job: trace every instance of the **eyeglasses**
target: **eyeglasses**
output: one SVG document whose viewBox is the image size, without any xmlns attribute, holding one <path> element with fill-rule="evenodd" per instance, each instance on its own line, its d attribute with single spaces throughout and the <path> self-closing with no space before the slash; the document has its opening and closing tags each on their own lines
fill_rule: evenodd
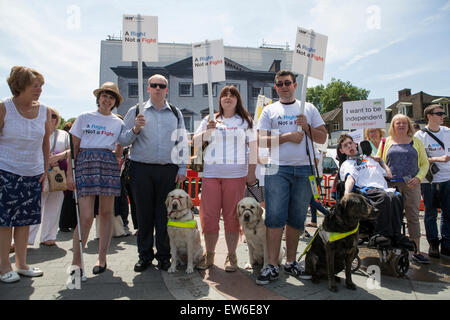
<svg viewBox="0 0 450 320">
<path fill-rule="evenodd" d="M 151 83 L 150 86 L 152 88 L 156 88 L 158 85 L 160 89 L 164 89 L 168 86 L 165 84 L 155 83 Z"/>
<path fill-rule="evenodd" d="M 434 112 L 436 113 L 431 113 L 429 114 L 435 115 L 442 116 L 446 114 L 445 112 Z"/>
<path fill-rule="evenodd" d="M 56 114 L 52 114 L 51 117 L 53 119 L 57 119 L 58 118 Z"/>
<path fill-rule="evenodd" d="M 283 88 L 283 85 L 287 87 L 289 87 L 293 82 L 289 80 L 285 80 L 284 82 L 280 81 L 276 83 L 276 86 L 281 88 L 282 86 Z"/>
</svg>

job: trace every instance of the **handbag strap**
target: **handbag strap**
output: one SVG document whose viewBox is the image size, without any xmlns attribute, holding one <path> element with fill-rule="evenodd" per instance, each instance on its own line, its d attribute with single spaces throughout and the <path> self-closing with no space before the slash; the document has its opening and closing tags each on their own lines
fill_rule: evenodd
<svg viewBox="0 0 450 320">
<path fill-rule="evenodd" d="M 429 129 L 425 128 L 424 128 L 420 130 L 423 130 L 421 131 L 428 133 L 437 143 L 438 141 L 438 143 L 445 151 L 445 148 L 444 143 L 433 134 Z"/>
</svg>

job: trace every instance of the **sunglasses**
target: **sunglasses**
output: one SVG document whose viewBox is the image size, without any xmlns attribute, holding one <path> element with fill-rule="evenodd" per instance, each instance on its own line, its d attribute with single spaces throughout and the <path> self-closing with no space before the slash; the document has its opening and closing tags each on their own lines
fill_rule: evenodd
<svg viewBox="0 0 450 320">
<path fill-rule="evenodd" d="M 151 83 L 150 86 L 151 88 L 155 88 L 159 86 L 160 89 L 164 89 L 168 86 L 165 84 L 155 83 Z"/>
<path fill-rule="evenodd" d="M 51 117 L 53 119 L 57 119 L 58 118 L 56 114 L 52 114 Z"/>
<path fill-rule="evenodd" d="M 287 87 L 289 87 L 293 82 L 289 80 L 285 80 L 284 82 L 280 81 L 276 83 L 276 86 L 281 88 L 282 86 L 283 88 L 283 85 Z"/>
<path fill-rule="evenodd" d="M 445 112 L 438 112 L 434 113 L 432 113 L 430 114 L 441 116 L 445 115 Z"/>
</svg>

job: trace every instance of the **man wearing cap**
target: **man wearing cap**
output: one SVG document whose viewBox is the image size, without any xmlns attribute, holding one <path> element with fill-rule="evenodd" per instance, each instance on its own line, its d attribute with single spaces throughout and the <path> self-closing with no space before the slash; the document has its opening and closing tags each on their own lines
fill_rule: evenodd
<svg viewBox="0 0 450 320">
<path fill-rule="evenodd" d="M 163 75 L 155 74 L 148 79 L 148 90 L 150 98 L 143 106 L 142 111 L 136 118 L 138 105 L 131 107 L 124 118 L 125 126 L 130 129 L 121 144 L 126 145 L 131 145 L 129 157 L 131 161 L 129 170 L 131 187 L 136 207 L 136 213 L 139 227 L 137 240 L 139 259 L 134 268 L 135 272 L 143 272 L 151 263 L 155 257 L 158 261 L 158 267 L 163 270 L 167 270 L 170 266 L 170 248 L 167 230 L 167 211 L 165 205 L 167 194 L 176 187 L 176 184 L 184 181 L 187 174 L 187 164 L 189 160 L 189 150 L 187 136 L 182 115 L 179 109 L 172 106 L 165 100 L 168 92 L 168 81 Z M 156 255 L 153 251 L 154 238 L 154 229 L 156 233 Z"/>
</svg>

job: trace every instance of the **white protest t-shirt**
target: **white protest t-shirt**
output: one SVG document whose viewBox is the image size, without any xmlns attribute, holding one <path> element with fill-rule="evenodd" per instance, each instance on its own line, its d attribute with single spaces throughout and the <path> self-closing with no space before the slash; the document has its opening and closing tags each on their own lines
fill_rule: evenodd
<svg viewBox="0 0 450 320">
<path fill-rule="evenodd" d="M 225 118 L 221 117 L 217 118 L 216 129 L 212 135 L 214 140 L 207 147 L 205 151 L 204 166 L 203 176 L 207 178 L 238 178 L 247 176 L 248 170 L 248 142 L 247 133 L 248 123 L 237 114 L 231 118 Z M 207 124 L 210 116 L 206 116 L 202 121 L 195 133 L 201 133 L 207 129 Z"/>
<path fill-rule="evenodd" d="M 340 170 L 340 175 L 341 181 L 345 181 L 345 179 L 348 174 L 352 176 L 355 181 L 355 185 L 360 188 L 369 187 L 374 187 L 386 190 L 388 189 L 387 181 L 385 180 L 386 172 L 377 161 L 367 156 L 364 156 L 360 165 L 358 165 L 356 160 L 347 160 L 342 163 Z"/>
<path fill-rule="evenodd" d="M 300 113 L 300 101 L 296 100 L 294 104 L 283 104 L 278 101 L 264 108 L 260 117 L 258 125 L 258 130 L 264 130 L 271 131 L 272 135 L 279 135 L 284 133 L 297 131 L 297 117 Z M 310 163 L 306 151 L 306 133 L 305 136 L 300 144 L 289 142 L 284 143 L 278 146 L 272 146 L 270 152 L 269 163 L 274 164 L 294 166 L 309 165 Z M 313 129 L 325 124 L 315 106 L 310 103 L 305 103 L 304 115 L 306 116 L 308 123 Z M 308 137 L 308 144 L 312 162 L 313 160 L 313 142 Z"/>
<path fill-rule="evenodd" d="M 415 133 L 415 137 L 419 138 L 423 144 L 428 157 L 437 157 L 450 154 L 450 128 L 441 125 L 438 133 L 432 132 L 444 145 L 445 149 L 442 148 L 440 144 L 427 133 L 420 130 Z M 433 178 L 433 183 L 449 181 L 450 179 L 450 161 L 445 163 L 441 162 L 434 162 L 438 167 L 441 170 L 435 174 Z M 428 182 L 425 178 L 422 183 Z"/>
<path fill-rule="evenodd" d="M 124 127 L 123 121 L 113 114 L 107 116 L 96 111 L 83 113 L 77 118 L 70 131 L 71 134 L 81 139 L 80 148 L 93 149 L 108 149 L 112 151 L 114 150 L 119 136 Z"/>
</svg>

